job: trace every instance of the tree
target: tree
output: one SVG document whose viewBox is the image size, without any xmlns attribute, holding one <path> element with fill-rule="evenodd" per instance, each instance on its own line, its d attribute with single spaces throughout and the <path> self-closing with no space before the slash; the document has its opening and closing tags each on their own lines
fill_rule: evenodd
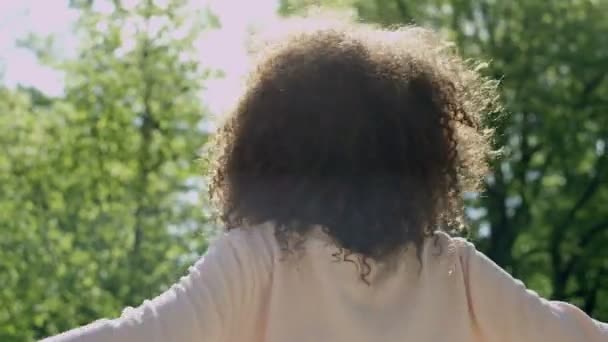
<svg viewBox="0 0 608 342">
<path fill-rule="evenodd" d="M 115 317 L 123 307 L 139 305 L 143 299 L 155 296 L 175 281 L 206 247 L 205 233 L 208 217 L 196 195 L 202 182 L 198 151 L 208 136 L 201 127 L 205 112 L 200 100 L 202 81 L 211 74 L 199 65 L 193 43 L 207 23 L 204 13 L 192 13 L 184 0 L 159 1 L 148 0 L 128 7 L 119 1 L 104 1 L 106 11 L 100 11 L 93 1 L 75 1 L 71 4 L 82 12 L 76 30 L 81 42 L 77 57 L 67 61 L 54 60 L 47 55 L 46 61 L 66 72 L 65 96 L 58 98 L 47 98 L 34 89 L 0 90 L 0 284 L 0 341 L 33 340 L 78 326 L 102 317 Z"/>
<path fill-rule="evenodd" d="M 608 219 L 608 152 L 606 146 L 608 139 L 608 75 L 608 37 L 604 34 L 608 29 L 603 13 L 608 13 L 608 2 L 587 0 L 544 1 L 442 0 L 421 1 L 403 0 L 332 0 L 322 1 L 282 0 L 280 9 L 285 16 L 301 13 L 311 5 L 320 5 L 353 10 L 362 20 L 386 25 L 413 24 L 433 27 L 453 41 L 466 57 L 490 61 L 488 75 L 502 80 L 501 89 L 507 113 L 493 124 L 497 129 L 496 144 L 504 148 L 503 158 L 493 162 L 492 172 L 487 177 L 486 190 L 468 202 L 471 236 L 486 254 L 543 295 L 573 302 L 599 319 L 608 320 Z"/>
</svg>

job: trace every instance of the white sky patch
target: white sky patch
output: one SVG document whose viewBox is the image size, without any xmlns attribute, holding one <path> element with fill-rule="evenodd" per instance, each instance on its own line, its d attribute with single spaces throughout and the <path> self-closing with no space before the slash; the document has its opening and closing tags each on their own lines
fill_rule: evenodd
<svg viewBox="0 0 608 342">
<path fill-rule="evenodd" d="M 8 56 L 9 60 L 5 67 L 4 74 L 5 82 L 9 87 L 13 87 L 19 84 L 35 87 L 51 96 L 61 96 L 64 81 L 64 77 L 63 73 L 51 68 L 40 64 L 34 54 L 24 49 L 19 49 L 11 52 Z"/>
<path fill-rule="evenodd" d="M 63 88 L 63 77 L 62 73 L 40 64 L 31 51 L 15 46 L 16 40 L 26 37 L 28 33 L 43 35 L 53 35 L 60 50 L 68 54 L 76 52 L 77 40 L 71 30 L 79 12 L 68 7 L 69 0 L 14 0 L 0 0 L 0 82 L 13 88 L 18 84 L 35 87 L 48 94 L 57 96 L 61 95 Z M 203 100 L 213 113 L 222 113 L 234 99 L 238 91 L 240 82 L 247 71 L 249 65 L 245 45 L 249 27 L 275 20 L 278 0 L 191 0 L 191 7 L 200 8 L 208 5 L 219 18 L 222 25 L 220 29 L 205 32 L 197 42 L 202 65 L 209 68 L 223 70 L 226 76 L 222 79 L 211 80 L 206 83 L 207 90 L 203 93 Z M 96 10 L 110 13 L 114 7 L 109 0 L 96 0 L 95 4 Z M 123 6 L 129 8 L 137 5 L 137 0 L 123 0 Z M 154 0 L 159 6 L 168 0 Z"/>
<path fill-rule="evenodd" d="M 245 44 L 248 37 L 248 30 L 252 27 L 276 20 L 277 14 L 278 0 L 258 0 L 254 1 L 242 0 L 208 0 L 208 4 L 212 12 L 218 14 L 222 26 L 220 30 L 208 31 L 202 36 L 198 43 L 202 58 L 203 65 L 216 69 L 225 70 L 225 78 L 207 81 L 207 89 L 204 93 L 203 99 L 212 112 L 220 116 L 228 109 L 240 91 L 243 79 L 250 67 L 249 58 Z"/>
<path fill-rule="evenodd" d="M 35 87 L 50 95 L 58 96 L 62 93 L 63 83 L 63 77 L 62 73 L 51 68 L 41 65 L 31 51 L 16 46 L 16 41 L 25 37 L 30 33 L 49 35 L 55 36 L 58 44 L 65 51 L 74 50 L 75 46 L 74 38 L 70 32 L 71 25 L 76 18 L 77 12 L 69 8 L 67 0 L 55 0 L 37 1 L 33 0 L 11 1 L 0 1 L 0 62 L 2 66 L 1 81 L 9 87 L 13 87 L 19 84 Z"/>
</svg>

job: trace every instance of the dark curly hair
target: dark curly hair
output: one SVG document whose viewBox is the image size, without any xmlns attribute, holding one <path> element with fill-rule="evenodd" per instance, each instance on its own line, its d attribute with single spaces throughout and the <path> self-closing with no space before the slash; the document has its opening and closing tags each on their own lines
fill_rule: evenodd
<svg viewBox="0 0 608 342">
<path fill-rule="evenodd" d="M 228 230 L 273 220 L 276 225 L 275 235 L 284 250 L 294 249 L 314 224 L 322 227 L 344 254 L 381 261 L 413 244 L 418 247 L 437 230 L 456 231 L 462 226 L 462 192 L 476 190 L 486 169 L 492 131 L 484 127 L 483 114 L 496 110 L 496 83 L 479 75 L 477 66 L 460 58 L 449 44 L 439 39 L 435 33 L 417 26 L 389 30 L 368 25 L 340 22 L 313 24 L 308 25 L 265 47 L 235 108 L 215 137 L 216 154 L 210 186 L 211 199 L 216 203 L 222 220 Z"/>
</svg>

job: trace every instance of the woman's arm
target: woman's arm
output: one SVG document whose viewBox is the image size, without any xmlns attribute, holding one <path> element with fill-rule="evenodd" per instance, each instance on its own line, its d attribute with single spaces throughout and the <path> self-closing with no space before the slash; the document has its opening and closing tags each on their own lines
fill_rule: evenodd
<svg viewBox="0 0 608 342">
<path fill-rule="evenodd" d="M 254 278 L 258 276 L 259 268 L 254 266 L 255 262 L 243 237 L 234 237 L 232 232 L 223 236 L 211 245 L 205 256 L 189 269 L 189 274 L 165 292 L 152 300 L 146 301 L 138 308 L 127 308 L 119 318 L 111 320 L 103 319 L 90 324 L 44 340 L 46 342 L 70 342 L 81 341 L 85 342 L 110 341 L 114 342 L 163 341 L 225 341 L 237 323 L 238 313 L 245 309 L 254 293 L 256 282 Z"/>
<path fill-rule="evenodd" d="M 534 342 L 538 341 L 569 342 L 587 341 L 592 342 L 608 341 L 608 324 L 602 323 L 592 319 L 575 306 L 566 303 L 545 300 L 532 291 L 526 289 L 522 282 L 515 279 L 480 252 L 476 251 L 472 244 L 461 240 L 463 250 L 460 259 L 463 269 L 469 306 L 469 313 L 472 317 L 475 325 L 475 329 L 482 341 L 494 342 L 505 341 Z"/>
</svg>

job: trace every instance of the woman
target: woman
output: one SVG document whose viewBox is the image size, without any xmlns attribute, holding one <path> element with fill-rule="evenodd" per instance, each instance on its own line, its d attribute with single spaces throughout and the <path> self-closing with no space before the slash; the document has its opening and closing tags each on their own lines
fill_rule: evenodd
<svg viewBox="0 0 608 342">
<path fill-rule="evenodd" d="M 483 127 L 483 115 L 496 110 L 495 82 L 486 80 L 431 33 L 418 27 L 389 31 L 362 25 L 333 24 L 295 32 L 265 49 L 236 108 L 217 135 L 217 157 L 210 189 L 227 230 L 185 277 L 166 292 L 136 309 L 126 309 L 118 320 L 102 320 L 49 339 L 54 342 L 83 341 L 257 341 L 288 342 L 313 341 L 521 341 L 608 341 L 608 325 L 595 321 L 571 304 L 546 301 L 527 289 L 464 240 L 447 235 L 462 227 L 462 193 L 476 190 L 485 171 L 491 131 Z"/>
</svg>

